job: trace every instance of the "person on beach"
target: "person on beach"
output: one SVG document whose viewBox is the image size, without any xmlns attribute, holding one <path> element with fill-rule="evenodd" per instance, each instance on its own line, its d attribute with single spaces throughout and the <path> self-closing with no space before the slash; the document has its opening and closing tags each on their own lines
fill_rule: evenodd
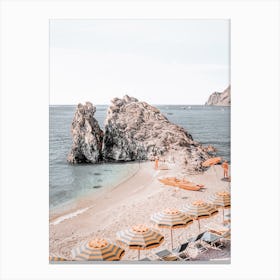
<svg viewBox="0 0 280 280">
<path fill-rule="evenodd" d="M 222 167 L 224 171 L 224 179 L 228 179 L 228 172 L 229 166 L 227 162 L 228 161 L 224 161 L 222 164 Z"/>
<path fill-rule="evenodd" d="M 155 168 L 157 171 L 158 167 L 158 163 L 159 161 L 157 157 L 155 160 Z"/>
</svg>

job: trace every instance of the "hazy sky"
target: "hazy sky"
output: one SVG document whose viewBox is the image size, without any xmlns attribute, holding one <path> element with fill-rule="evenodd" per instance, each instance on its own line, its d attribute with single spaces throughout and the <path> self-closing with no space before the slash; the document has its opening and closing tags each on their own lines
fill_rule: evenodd
<svg viewBox="0 0 280 280">
<path fill-rule="evenodd" d="M 50 25 L 50 104 L 76 104 L 80 102 L 90 101 L 95 104 L 109 104 L 112 98 L 127 94 L 152 104 L 204 104 L 211 92 L 224 90 L 229 85 L 229 66 L 230 24 L 228 20 L 51 20 Z"/>
</svg>

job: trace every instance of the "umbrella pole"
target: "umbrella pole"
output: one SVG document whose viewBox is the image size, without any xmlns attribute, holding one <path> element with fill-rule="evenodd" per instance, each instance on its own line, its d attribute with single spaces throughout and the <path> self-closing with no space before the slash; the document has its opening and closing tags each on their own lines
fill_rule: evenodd
<svg viewBox="0 0 280 280">
<path fill-rule="evenodd" d="M 138 249 L 138 260 L 140 260 L 140 249 Z"/>
<path fill-rule="evenodd" d="M 198 223 L 198 224 L 199 234 L 200 232 L 200 223 L 199 219 L 197 219 Z"/>
<path fill-rule="evenodd" d="M 171 248 L 173 251 L 173 236 L 172 227 L 170 228 L 171 238 Z"/>
<path fill-rule="evenodd" d="M 218 176 L 215 166 L 215 164 L 211 165 L 213 169 L 216 179 Z"/>
<path fill-rule="evenodd" d="M 223 206 L 222 211 L 223 223 L 224 225 L 224 208 Z"/>
</svg>

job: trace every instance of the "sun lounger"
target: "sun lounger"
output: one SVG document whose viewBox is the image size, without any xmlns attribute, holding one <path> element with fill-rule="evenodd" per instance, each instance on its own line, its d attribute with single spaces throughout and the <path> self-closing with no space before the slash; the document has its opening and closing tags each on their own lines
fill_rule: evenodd
<svg viewBox="0 0 280 280">
<path fill-rule="evenodd" d="M 230 225 L 231 221 L 231 214 L 226 214 L 224 220 L 224 225 L 226 226 Z"/>
<path fill-rule="evenodd" d="M 202 245 L 204 244 L 198 243 L 197 242 L 196 246 L 195 246 L 198 251 L 198 254 L 201 254 L 207 251 L 208 249 L 204 246 Z"/>
<path fill-rule="evenodd" d="M 173 254 L 173 253 L 166 249 L 155 253 L 158 258 L 159 256 L 159 260 L 164 261 L 180 261 L 181 259 L 177 256 Z"/>
<path fill-rule="evenodd" d="M 195 237 L 190 238 L 188 241 L 189 242 L 193 242 L 193 243 L 200 240 L 202 236 L 203 236 L 205 232 L 203 232 L 199 234 Z"/>
<path fill-rule="evenodd" d="M 220 235 L 215 234 L 211 232 L 204 232 L 206 233 L 202 236 L 201 240 L 206 243 L 213 248 L 218 249 L 223 247 L 223 245 L 221 241 L 222 236 Z"/>
<path fill-rule="evenodd" d="M 230 231 L 230 228 L 226 226 L 221 225 L 216 223 L 210 223 L 206 225 L 205 226 L 208 230 L 209 231 L 213 233 L 221 236 Z"/>
<path fill-rule="evenodd" d="M 226 241 L 230 241 L 231 239 L 231 232 L 230 231 L 226 233 L 221 236 L 221 239 Z"/>
<path fill-rule="evenodd" d="M 189 242 L 194 244 L 195 247 L 198 251 L 198 253 L 202 253 L 208 250 L 207 249 L 207 248 L 202 245 L 204 244 L 201 244 L 201 240 L 203 236 L 206 232 L 203 232 L 199 234 L 195 237 L 191 238 L 188 240 Z"/>
<path fill-rule="evenodd" d="M 225 233 L 222 235 L 223 238 L 228 239 L 230 240 L 231 236 L 231 231 L 229 231 Z"/>
<path fill-rule="evenodd" d="M 182 244 L 176 248 L 171 251 L 180 258 L 184 260 L 190 260 L 190 257 L 186 251 L 188 246 L 190 243 L 191 242 L 187 242 L 183 244 Z"/>
</svg>

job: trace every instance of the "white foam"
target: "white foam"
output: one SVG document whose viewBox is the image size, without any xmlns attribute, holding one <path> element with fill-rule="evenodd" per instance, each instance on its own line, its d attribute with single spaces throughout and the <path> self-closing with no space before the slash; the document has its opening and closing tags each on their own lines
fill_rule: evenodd
<svg viewBox="0 0 280 280">
<path fill-rule="evenodd" d="M 61 216 L 57 218 L 52 222 L 51 221 L 50 225 L 56 225 L 60 223 L 65 220 L 70 219 L 83 213 L 89 209 L 93 207 L 85 207 L 87 208 L 80 209 L 74 212 Z"/>
</svg>

